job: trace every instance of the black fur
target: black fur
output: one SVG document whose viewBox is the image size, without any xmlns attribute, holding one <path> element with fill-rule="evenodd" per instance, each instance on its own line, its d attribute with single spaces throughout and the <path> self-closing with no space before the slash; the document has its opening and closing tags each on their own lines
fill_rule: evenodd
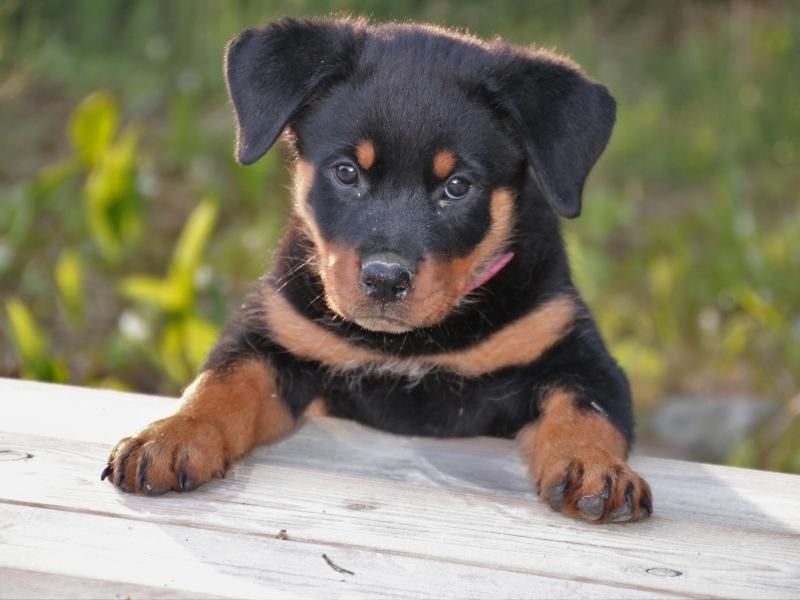
<svg viewBox="0 0 800 600">
<path fill-rule="evenodd" d="M 260 158 L 287 127 L 295 154 L 318 169 L 309 198 L 322 236 L 355 247 L 361 256 L 390 249 L 415 265 L 427 256 L 450 258 L 467 255 L 487 233 L 490 224 L 489 193 L 501 186 L 515 191 L 514 261 L 438 324 L 400 334 L 369 331 L 334 314 L 323 299 L 323 284 L 314 268 L 306 264 L 315 249 L 301 226 L 293 224 L 282 242 L 271 274 L 260 285 L 276 285 L 297 311 L 350 342 L 396 356 L 410 357 L 468 348 L 556 295 L 574 296 L 580 312 L 572 330 L 533 363 L 471 378 L 440 370 L 414 378 L 370 372 L 342 374 L 320 364 L 297 358 L 273 341 L 264 320 L 258 291 L 228 328 L 207 360 L 206 368 L 222 369 L 245 356 L 259 355 L 276 366 L 284 399 L 297 416 L 314 397 L 324 397 L 330 413 L 394 432 L 439 436 L 512 435 L 539 415 L 539 400 L 554 386 L 572 390 L 582 408 L 604 412 L 630 443 L 633 425 L 628 381 L 609 353 L 572 283 L 557 216 L 578 216 L 584 180 L 607 143 L 615 120 L 615 103 L 606 88 L 586 78 L 573 63 L 543 51 L 518 49 L 499 41 L 485 43 L 429 27 L 396 24 L 371 26 L 359 21 L 283 20 L 260 29 L 247 30 L 229 44 L 226 59 L 228 86 L 238 120 L 237 158 L 246 165 Z M 442 182 L 430 175 L 430 155 L 446 147 L 459 156 L 458 172 L 477 184 L 470 199 L 441 208 Z M 360 139 L 372 139 L 378 148 L 376 164 L 358 187 L 344 189 L 326 174 L 339 159 L 352 157 L 352 147 Z"/>
</svg>

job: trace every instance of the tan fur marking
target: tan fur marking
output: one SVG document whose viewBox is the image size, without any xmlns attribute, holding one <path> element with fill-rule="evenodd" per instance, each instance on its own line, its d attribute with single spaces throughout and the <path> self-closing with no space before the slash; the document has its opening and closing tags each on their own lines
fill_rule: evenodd
<svg viewBox="0 0 800 600">
<path fill-rule="evenodd" d="M 325 300 L 329 307 L 338 314 L 347 315 L 354 304 L 366 302 L 361 290 L 359 280 L 361 261 L 354 248 L 341 244 L 322 242 L 323 248 L 321 252 L 324 256 L 320 263 L 320 275 L 324 285 Z"/>
<path fill-rule="evenodd" d="M 346 370 L 357 368 L 368 363 L 379 361 L 383 358 L 381 354 L 357 347 L 323 328 L 296 311 L 280 293 L 267 289 L 264 300 L 265 316 L 272 337 L 277 343 L 286 348 L 295 356 L 318 361 L 331 367 Z"/>
<path fill-rule="evenodd" d="M 294 174 L 294 207 L 296 212 L 300 217 L 310 237 L 315 243 L 319 243 L 322 239 L 317 226 L 307 202 L 307 197 L 313 184 L 314 176 L 314 168 L 312 164 L 299 158 L 296 162 Z"/>
<path fill-rule="evenodd" d="M 319 417 L 328 415 L 327 407 L 324 398 L 315 398 L 306 408 L 303 412 L 303 417 Z"/>
<path fill-rule="evenodd" d="M 294 189 L 294 202 L 295 210 L 305 227 L 307 234 L 314 244 L 316 249 L 318 271 L 324 286 L 326 304 L 337 314 L 347 317 L 353 312 L 367 305 L 366 299 L 362 296 L 358 279 L 360 272 L 360 259 L 353 248 L 343 245 L 330 242 L 322 237 L 307 201 L 307 196 L 313 184 L 314 170 L 313 165 L 299 158 L 295 167 Z"/>
<path fill-rule="evenodd" d="M 544 399 L 542 413 L 538 421 L 523 428 L 517 437 L 524 458 L 528 464 L 530 474 L 540 493 L 553 507 L 570 515 L 598 522 L 615 519 L 615 511 L 623 510 L 626 503 L 626 490 L 631 486 L 631 505 L 623 520 L 638 520 L 650 515 L 641 505 L 651 505 L 651 492 L 647 483 L 624 462 L 627 454 L 627 443 L 619 431 L 601 414 L 577 409 L 573 394 L 559 389 L 553 391 Z M 588 514 L 581 509 L 581 500 L 587 498 L 602 500 L 599 513 Z M 550 496 L 552 490 L 560 488 L 560 492 Z M 566 489 L 562 486 L 564 481 L 568 482 Z"/>
<path fill-rule="evenodd" d="M 484 341 L 468 349 L 458 352 L 444 354 L 436 358 L 436 364 L 460 373 L 476 375 L 495 371 L 508 366 L 520 366 L 533 362 L 546 350 L 559 340 L 574 318 L 575 308 L 574 302 L 569 298 L 564 296 L 555 298 L 492 335 Z"/>
<path fill-rule="evenodd" d="M 362 140 L 355 146 L 355 153 L 356 159 L 360 167 L 364 170 L 369 170 L 374 163 L 376 156 L 375 148 L 372 142 L 368 140 Z"/>
<path fill-rule="evenodd" d="M 418 268 L 411 294 L 404 302 L 384 307 L 385 313 L 380 314 L 380 309 L 364 295 L 359 284 L 360 260 L 354 248 L 326 240 L 321 235 L 307 200 L 308 194 L 313 184 L 314 166 L 300 158 L 296 164 L 294 184 L 294 201 L 295 209 L 316 249 L 318 270 L 324 285 L 326 304 L 337 314 L 348 320 L 356 322 L 369 329 L 400 333 L 416 328 L 435 325 L 447 316 L 462 298 L 469 283 L 506 250 L 513 227 L 514 209 L 514 195 L 507 188 L 499 188 L 493 192 L 490 205 L 491 225 L 485 237 L 468 256 L 450 260 L 426 259 Z"/>
<path fill-rule="evenodd" d="M 268 322 L 278 342 L 297 355 L 322 362 L 334 368 L 349 370 L 367 364 L 393 372 L 408 374 L 436 368 L 444 368 L 466 375 L 477 375 L 532 362 L 563 335 L 574 318 L 575 303 L 566 296 L 555 298 L 468 350 L 406 359 L 398 359 L 352 345 L 297 313 L 281 295 L 268 292 L 265 301 Z M 413 328 L 433 325 L 444 319 L 461 299 L 470 282 L 506 250 L 513 226 L 514 198 L 510 190 L 499 188 L 492 195 L 490 209 L 492 221 L 488 233 L 468 256 L 451 260 L 427 260 L 419 267 L 412 292 L 407 300 L 392 308 L 396 313 L 385 315 L 398 321 L 380 322 L 369 328 L 401 331 Z M 326 303 L 337 314 L 367 326 L 376 321 L 375 309 L 361 292 L 358 278 L 361 261 L 353 248 L 324 240 L 319 233 L 305 198 L 313 180 L 313 167 L 301 159 L 297 164 L 295 206 L 317 248 L 319 269 L 324 286 Z"/>
<path fill-rule="evenodd" d="M 212 419 L 221 430 L 226 440 L 226 446 L 236 458 L 255 446 L 272 441 L 291 431 L 294 421 L 286 405 L 279 397 L 276 382 L 276 375 L 272 367 L 260 360 L 250 359 L 237 364 L 229 371 L 219 372 L 209 371 L 202 374 L 186 390 L 180 413 L 202 419 Z"/>
<path fill-rule="evenodd" d="M 443 368 L 468 376 L 477 376 L 511 366 L 517 366 L 531 363 L 564 334 L 574 318 L 575 303 L 567 296 L 557 297 L 497 332 L 480 343 L 466 350 L 404 359 L 391 357 L 378 352 L 354 345 L 298 313 L 281 294 L 270 289 L 265 293 L 264 302 L 266 320 L 274 340 L 297 356 L 318 361 L 334 369 L 345 370 L 372 367 L 403 375 L 415 376 L 432 369 Z"/>
<path fill-rule="evenodd" d="M 441 150 L 434 155 L 433 162 L 433 171 L 436 177 L 443 179 L 447 178 L 453 171 L 456 165 L 456 157 L 450 150 Z"/>
<path fill-rule="evenodd" d="M 626 443 L 621 435 L 606 418 L 599 414 L 581 411 L 576 406 L 573 394 L 560 390 L 554 390 L 544 400 L 542 413 L 538 421 L 522 429 L 518 437 L 524 455 L 530 459 L 532 474 L 538 478 L 541 469 L 566 452 L 589 448 L 598 448 L 619 459 L 626 458 Z"/>
<path fill-rule="evenodd" d="M 339 314 L 344 314 L 342 290 L 349 290 L 352 297 L 357 297 L 360 262 L 352 249 L 330 243 L 322 237 L 307 201 L 307 196 L 313 184 L 314 170 L 313 165 L 299 158 L 295 170 L 294 193 L 294 207 L 304 225 L 307 233 L 315 245 L 318 258 L 318 270 L 324 285 L 326 302 L 330 308 Z"/>
<path fill-rule="evenodd" d="M 275 371 L 266 363 L 256 359 L 247 359 L 222 371 L 205 371 L 183 392 L 184 403 L 175 415 L 154 422 L 133 437 L 125 438 L 113 449 L 109 462 L 111 481 L 126 491 L 151 494 L 190 489 L 217 476 L 222 476 L 230 463 L 256 445 L 271 442 L 291 431 L 295 421 L 278 394 Z"/>
<path fill-rule="evenodd" d="M 461 291 L 466 288 L 467 284 L 494 260 L 501 255 L 509 243 L 514 222 L 514 197 L 508 189 L 500 188 L 493 193 L 491 199 L 490 210 L 492 221 L 490 229 L 486 236 L 478 245 L 473 252 L 463 258 L 456 260 L 453 268 L 458 272 L 462 272 L 467 274 Z"/>
<path fill-rule="evenodd" d="M 462 297 L 470 282 L 503 253 L 508 244 L 513 226 L 514 210 L 514 197 L 510 190 L 500 187 L 492 194 L 490 207 L 491 225 L 487 234 L 471 253 L 464 257 L 451 260 L 425 260 L 420 266 L 416 274 L 413 295 L 407 300 L 409 320 L 421 326 L 432 325 L 442 320 Z"/>
</svg>

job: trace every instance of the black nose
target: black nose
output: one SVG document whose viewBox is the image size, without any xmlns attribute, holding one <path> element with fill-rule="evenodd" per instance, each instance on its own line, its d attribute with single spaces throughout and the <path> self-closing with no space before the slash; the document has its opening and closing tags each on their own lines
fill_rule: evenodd
<svg viewBox="0 0 800 600">
<path fill-rule="evenodd" d="M 400 263 L 383 260 L 369 260 L 362 265 L 360 279 L 362 288 L 367 296 L 382 303 L 402 301 L 411 290 L 413 277 L 412 273 Z"/>
</svg>

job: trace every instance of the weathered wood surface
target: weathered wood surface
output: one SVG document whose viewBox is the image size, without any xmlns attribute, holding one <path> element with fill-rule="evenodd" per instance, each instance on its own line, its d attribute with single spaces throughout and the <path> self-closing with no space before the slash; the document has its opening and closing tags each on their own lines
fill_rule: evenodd
<svg viewBox="0 0 800 600">
<path fill-rule="evenodd" d="M 592 526 L 558 516 L 537 500 L 512 442 L 491 439 L 437 440 L 391 436 L 328 417 L 310 420 L 295 435 L 274 446 L 256 450 L 228 472 L 228 476 L 189 494 L 146 498 L 123 494 L 98 478 L 111 444 L 178 406 L 170 399 L 0 379 L 0 597 L 326 597 L 508 597 L 667 597 L 800 598 L 800 477 L 682 462 L 635 457 L 631 462 L 649 480 L 655 495 L 655 516 L 645 523 Z M 322 558 L 323 554 L 352 574 L 337 572 Z M 283 529 L 289 539 L 277 539 Z"/>
</svg>

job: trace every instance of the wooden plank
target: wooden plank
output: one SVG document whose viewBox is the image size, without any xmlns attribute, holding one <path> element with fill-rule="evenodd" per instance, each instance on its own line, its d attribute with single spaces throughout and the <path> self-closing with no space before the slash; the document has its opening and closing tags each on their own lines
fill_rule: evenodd
<svg viewBox="0 0 800 600">
<path fill-rule="evenodd" d="M 176 409 L 175 400 L 6 380 L 0 382 L 0 447 L 34 455 L 34 459 L 0 462 L 0 481 L 14 483 L 0 488 L 0 503 L 29 509 L 85 513 L 162 527 L 186 527 L 222 535 L 269 537 L 285 527 L 295 542 L 435 563 L 438 575 L 447 578 L 453 565 L 501 573 L 500 587 L 508 572 L 548 581 L 591 582 L 630 591 L 656 590 L 663 595 L 750 597 L 796 597 L 800 592 L 800 477 L 639 457 L 633 462 L 654 486 L 657 516 L 644 524 L 592 526 L 558 517 L 536 500 L 512 442 L 491 439 L 435 440 L 390 436 L 334 419 L 318 419 L 305 425 L 297 434 L 275 446 L 254 451 L 221 482 L 215 482 L 188 496 L 170 495 L 156 499 L 123 495 L 96 479 L 111 442 Z M 0 537 L 4 521 L 4 509 L 0 511 Z"/>
<path fill-rule="evenodd" d="M 711 593 L 731 597 L 794 597 L 800 589 L 800 568 L 797 561 L 800 539 L 795 529 L 765 528 L 765 519 L 755 528 L 749 520 L 737 527 L 705 526 L 694 517 L 695 507 L 677 500 L 649 522 L 633 525 L 592 526 L 560 517 L 532 498 L 472 491 L 455 491 L 445 486 L 427 485 L 307 467 L 270 464 L 271 452 L 262 448 L 230 471 L 226 480 L 214 482 L 191 494 L 146 498 L 119 493 L 96 475 L 108 449 L 105 445 L 8 434 L 2 447 L 34 458 L 0 463 L 0 477 L 15 484 L 0 492 L 0 503 L 79 512 L 91 509 L 92 513 L 169 526 L 176 525 L 219 532 L 272 537 L 285 528 L 294 541 L 483 567 L 489 569 L 589 581 L 636 590 L 656 590 L 663 594 L 706 595 Z M 682 574 L 669 580 L 659 575 L 676 571 Z"/>
<path fill-rule="evenodd" d="M 395 436 L 377 432 L 346 421 L 322 418 L 314 420 L 288 439 L 267 449 L 257 449 L 250 459 L 276 465 L 312 467 L 316 469 L 453 489 L 533 498 L 533 489 L 513 443 L 495 439 L 441 440 Z M 708 525 L 800 532 L 800 477 L 767 472 L 633 456 L 632 465 L 646 475 L 654 489 L 659 519 L 673 514 L 683 522 L 692 521 Z M 103 442 L 110 445 L 156 419 L 171 414 L 179 405 L 175 399 L 5 379 L 0 378 L 0 430 L 62 439 Z"/>
<path fill-rule="evenodd" d="M 195 592 L 190 593 L 168 588 L 157 588 L 150 586 L 129 584 L 110 580 L 67 576 L 46 572 L 0 567 L 0 599 L 52 599 L 65 598 L 90 600 L 100 598 L 135 598 L 139 600 L 214 598 L 221 597 Z"/>
<path fill-rule="evenodd" d="M 179 591 L 182 596 L 204 595 L 239 598 L 437 598 L 484 597 L 523 598 L 534 594 L 546 597 L 629 598 L 657 596 L 645 590 L 619 589 L 580 580 L 542 577 L 529 573 L 488 569 L 477 565 L 444 563 L 400 554 L 389 554 L 347 547 L 328 546 L 300 540 L 280 540 L 271 535 L 262 536 L 111 517 L 90 513 L 8 505 L 2 508 L 3 535 L 0 539 L 0 563 L 12 569 L 24 569 L 51 574 L 59 581 L 63 578 L 89 582 L 89 589 L 112 592 L 114 582 L 119 582 L 121 589 L 144 587 L 147 591 L 160 588 Z M 20 586 L 7 587 L 7 582 L 0 583 L 0 597 L 35 596 L 41 585 L 29 586 L 23 578 Z M 323 553 L 337 565 L 354 574 L 335 572 L 323 558 Z M 49 595 L 70 596 L 65 592 L 50 590 Z"/>
<path fill-rule="evenodd" d="M 178 399 L 64 385 L 0 378 L 0 431 L 26 433 L 57 438 L 114 443 L 134 430 L 175 411 L 179 405 Z"/>
</svg>

